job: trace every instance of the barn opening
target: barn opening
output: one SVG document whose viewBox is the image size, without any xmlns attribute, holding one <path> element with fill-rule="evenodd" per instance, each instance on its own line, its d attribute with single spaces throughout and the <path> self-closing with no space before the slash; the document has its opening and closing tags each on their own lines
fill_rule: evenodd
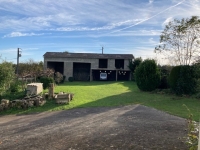
<svg viewBox="0 0 200 150">
<path fill-rule="evenodd" d="M 121 70 L 123 71 L 118 71 L 117 74 L 117 80 L 120 81 L 129 81 L 130 77 L 130 71 L 125 71 Z"/>
<path fill-rule="evenodd" d="M 92 73 L 93 82 L 94 81 L 102 81 L 101 79 L 100 78 L 100 74 L 102 73 L 106 73 L 107 75 L 107 79 L 106 80 L 102 80 L 105 81 L 116 81 L 116 71 L 114 70 L 99 70 L 101 69 L 94 70 L 93 68 Z"/>
<path fill-rule="evenodd" d="M 115 59 L 115 68 L 118 69 L 124 69 L 124 59 Z"/>
<path fill-rule="evenodd" d="M 57 72 L 60 72 L 62 75 L 64 72 L 64 62 L 47 62 L 47 68 L 54 69 L 56 73 Z"/>
<path fill-rule="evenodd" d="M 73 76 L 75 81 L 90 81 L 90 73 L 91 63 L 82 63 L 74 62 L 73 65 Z"/>
</svg>

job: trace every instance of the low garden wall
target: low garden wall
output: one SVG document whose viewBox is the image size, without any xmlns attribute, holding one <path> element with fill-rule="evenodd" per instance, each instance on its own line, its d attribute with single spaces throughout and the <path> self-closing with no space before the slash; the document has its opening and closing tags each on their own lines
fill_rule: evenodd
<svg viewBox="0 0 200 150">
<path fill-rule="evenodd" d="M 6 110 L 13 108 L 24 109 L 28 109 L 26 108 L 37 106 L 35 107 L 39 106 L 43 106 L 46 102 L 46 101 L 42 96 L 34 95 L 36 96 L 26 97 L 20 100 L 16 99 L 18 100 L 13 100 L 11 101 L 6 99 L 2 99 L 1 101 L 0 108 L 0 112 Z"/>
</svg>

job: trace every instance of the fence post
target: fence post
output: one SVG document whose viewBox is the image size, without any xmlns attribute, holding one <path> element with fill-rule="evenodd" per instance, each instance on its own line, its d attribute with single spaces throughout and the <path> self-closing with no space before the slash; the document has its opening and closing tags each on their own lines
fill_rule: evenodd
<svg viewBox="0 0 200 150">
<path fill-rule="evenodd" d="M 54 97 L 54 83 L 50 83 L 49 88 L 48 99 L 53 99 Z"/>
</svg>

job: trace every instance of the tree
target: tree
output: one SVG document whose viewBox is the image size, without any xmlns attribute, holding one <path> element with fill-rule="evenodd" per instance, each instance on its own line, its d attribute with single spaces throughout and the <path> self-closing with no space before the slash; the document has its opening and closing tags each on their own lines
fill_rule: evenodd
<svg viewBox="0 0 200 150">
<path fill-rule="evenodd" d="M 135 71 L 135 70 L 142 62 L 142 58 L 140 57 L 138 58 L 136 58 L 132 61 L 130 61 L 128 66 L 131 71 L 132 75 L 132 80 L 135 80 L 135 75 L 134 77 Z"/>
<path fill-rule="evenodd" d="M 4 92 L 8 89 L 11 82 L 13 82 L 14 78 L 15 78 L 15 74 L 13 66 L 13 64 L 9 62 L 3 61 L 0 65 L 0 94 Z"/>
<path fill-rule="evenodd" d="M 142 58 L 140 56 L 139 58 L 135 58 L 134 60 L 129 62 L 129 66 L 128 66 L 132 73 L 133 71 L 133 74 L 137 66 L 140 66 L 138 65 L 142 62 Z"/>
<path fill-rule="evenodd" d="M 157 53 L 161 53 L 168 57 L 170 60 L 172 57 L 176 64 L 181 65 L 188 65 L 195 61 L 195 59 L 199 56 L 200 52 L 200 21 L 199 17 L 195 16 L 193 16 L 189 19 L 184 19 L 180 20 L 174 19 L 174 21 L 169 22 L 166 26 L 160 37 L 160 45 L 159 45 L 155 48 L 155 52 Z"/>
<path fill-rule="evenodd" d="M 25 62 L 19 63 L 19 69 L 18 73 L 20 77 L 26 76 L 28 75 L 34 77 L 41 73 L 43 70 L 43 63 L 42 61 L 38 62 L 35 61 L 31 59 L 29 59 L 29 60 Z M 13 66 L 16 67 L 16 65 Z"/>
</svg>

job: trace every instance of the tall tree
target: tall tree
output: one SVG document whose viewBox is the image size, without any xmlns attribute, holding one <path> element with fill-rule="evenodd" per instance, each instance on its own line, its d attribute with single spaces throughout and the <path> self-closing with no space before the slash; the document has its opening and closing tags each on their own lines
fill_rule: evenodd
<svg viewBox="0 0 200 150">
<path fill-rule="evenodd" d="M 142 58 L 140 57 L 138 58 L 136 58 L 132 61 L 130 61 L 128 66 L 131 71 L 131 75 L 132 73 L 131 77 L 134 82 L 135 80 L 135 71 L 138 66 L 142 63 Z"/>
<path fill-rule="evenodd" d="M 134 73 L 135 70 L 137 66 L 139 66 L 142 61 L 142 58 L 140 57 L 138 58 L 136 58 L 132 61 L 130 61 L 128 66 L 132 73 Z"/>
<path fill-rule="evenodd" d="M 174 60 L 177 65 L 188 65 L 195 61 L 199 56 L 200 52 L 200 20 L 198 16 L 193 16 L 189 19 L 185 19 L 179 20 L 175 19 L 167 24 L 165 28 L 160 37 L 160 45 L 159 45 L 155 48 L 155 52 L 157 53 L 161 53 L 163 54 L 170 59 L 173 58 L 173 62 Z"/>
</svg>

